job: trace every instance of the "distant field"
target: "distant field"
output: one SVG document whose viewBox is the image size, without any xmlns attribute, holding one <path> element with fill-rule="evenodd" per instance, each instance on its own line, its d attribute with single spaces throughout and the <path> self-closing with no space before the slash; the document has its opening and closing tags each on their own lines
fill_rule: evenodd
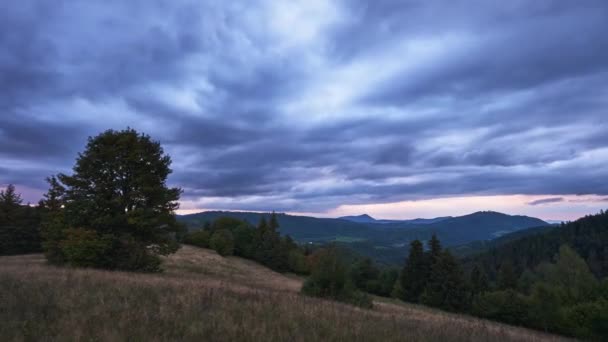
<svg viewBox="0 0 608 342">
<path fill-rule="evenodd" d="M 336 242 L 351 243 L 358 242 L 362 242 L 367 240 L 363 238 L 361 238 L 347 236 L 337 236 L 335 239 Z"/>
<path fill-rule="evenodd" d="M 158 341 L 180 340 L 193 341 L 494 341 L 559 341 L 565 339 L 528 330 L 462 316 L 445 313 L 414 305 L 407 305 L 396 301 L 377 299 L 373 310 L 365 310 L 329 301 L 305 297 L 298 294 L 302 279 L 276 273 L 253 262 L 234 257 L 222 258 L 212 251 L 184 246 L 178 253 L 166 259 L 164 274 L 138 274 L 48 267 L 40 255 L 0 257 L 0 335 L 3 341 L 43 340 Z"/>
</svg>

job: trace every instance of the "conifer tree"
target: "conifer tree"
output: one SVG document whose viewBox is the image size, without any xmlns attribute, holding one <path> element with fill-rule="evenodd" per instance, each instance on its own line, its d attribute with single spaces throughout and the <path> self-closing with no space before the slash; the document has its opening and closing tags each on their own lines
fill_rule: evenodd
<svg viewBox="0 0 608 342">
<path fill-rule="evenodd" d="M 430 259 L 431 266 L 440 256 L 442 251 L 442 247 L 440 242 L 436 235 L 434 233 L 428 243 Z"/>
<path fill-rule="evenodd" d="M 15 187 L 13 184 L 9 184 L 5 190 L 0 190 L 0 225 L 14 225 L 17 219 L 18 213 L 22 203 L 21 195 L 16 193 Z"/>
<path fill-rule="evenodd" d="M 468 304 L 468 295 L 463 273 L 457 261 L 448 250 L 441 252 L 439 256 L 431 267 L 431 271 L 427 285 L 421 299 L 422 302 L 427 305 L 440 308 L 451 311 L 456 311 L 465 309 Z"/>
<path fill-rule="evenodd" d="M 501 265 L 498 276 L 498 288 L 502 290 L 511 289 L 516 289 L 518 280 L 512 265 L 510 262 L 506 261 Z"/>
<path fill-rule="evenodd" d="M 424 253 L 422 244 L 419 240 L 415 240 L 410 243 L 409 255 L 400 276 L 401 294 L 403 300 L 411 302 L 418 302 L 428 280 L 429 266 L 427 259 Z"/>
<path fill-rule="evenodd" d="M 489 282 L 486 273 L 477 265 L 475 265 L 472 270 L 470 275 L 470 279 L 471 289 L 474 294 L 482 293 L 489 290 Z"/>
</svg>

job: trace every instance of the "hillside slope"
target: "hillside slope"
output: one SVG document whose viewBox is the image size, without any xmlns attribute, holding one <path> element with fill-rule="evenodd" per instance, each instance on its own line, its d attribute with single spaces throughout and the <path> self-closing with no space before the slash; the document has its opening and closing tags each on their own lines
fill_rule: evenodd
<svg viewBox="0 0 608 342">
<path fill-rule="evenodd" d="M 165 261 L 163 274 L 139 274 L 53 267 L 46 265 L 41 255 L 0 257 L 0 334 L 5 341 L 32 340 L 134 340 L 158 341 L 177 340 L 242 341 L 401 341 L 405 340 L 428 341 L 557 341 L 562 339 L 555 336 L 458 315 L 444 313 L 422 307 L 377 300 L 374 310 L 364 310 L 339 303 L 301 296 L 298 292 L 301 282 L 298 277 L 278 274 L 252 262 L 234 257 L 222 258 L 212 251 L 185 246 Z"/>
<path fill-rule="evenodd" d="M 490 276 L 494 277 L 503 262 L 510 262 L 519 276 L 525 269 L 533 269 L 543 262 L 551 262 L 558 252 L 561 245 L 567 245 L 574 249 L 587 263 L 590 269 L 598 278 L 602 279 L 608 275 L 608 212 L 603 212 L 599 214 L 586 216 L 575 221 L 545 229 L 541 228 L 536 228 L 528 234 L 518 238 L 517 235 L 503 243 L 498 243 L 479 255 L 470 256 L 467 261 L 469 265 L 476 264 L 482 265 Z"/>
<path fill-rule="evenodd" d="M 359 254 L 370 257 L 383 264 L 394 266 L 401 266 L 408 252 L 409 244 L 413 239 L 428 240 L 435 233 L 446 247 L 456 246 L 479 240 L 489 240 L 501 235 L 532 227 L 547 225 L 547 223 L 539 219 L 525 216 L 515 216 L 494 212 L 477 212 L 469 215 L 454 217 L 448 217 L 426 220 L 422 223 L 418 220 L 380 223 L 376 222 L 355 222 L 344 219 L 320 218 L 282 214 L 277 214 L 280 227 L 281 234 L 287 234 L 300 243 L 321 243 L 336 242 L 346 248 L 352 249 Z M 194 214 L 180 216 L 177 218 L 191 229 L 200 229 L 206 222 L 210 222 L 222 216 L 228 216 L 247 221 L 252 224 L 256 224 L 264 213 L 246 212 L 234 212 L 208 211 Z M 369 221 L 374 219 L 367 216 L 363 218 Z"/>
</svg>

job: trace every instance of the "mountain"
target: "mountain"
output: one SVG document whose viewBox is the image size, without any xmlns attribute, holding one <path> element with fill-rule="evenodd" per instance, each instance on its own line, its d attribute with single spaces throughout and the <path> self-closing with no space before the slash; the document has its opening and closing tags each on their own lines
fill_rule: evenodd
<svg viewBox="0 0 608 342">
<path fill-rule="evenodd" d="M 379 221 L 370 216 L 366 214 L 361 214 L 363 215 L 353 216 L 347 216 L 339 217 L 338 219 L 346 220 L 348 221 L 360 223 L 375 223 Z"/>
<path fill-rule="evenodd" d="M 339 217 L 338 219 L 346 220 L 354 222 L 363 223 L 370 223 L 387 224 L 391 223 L 398 224 L 404 224 L 408 225 L 413 224 L 427 224 L 434 223 L 448 219 L 453 217 L 450 216 L 433 218 L 429 219 L 421 218 L 406 220 L 398 220 L 380 219 L 376 219 L 366 214 L 355 216 L 347 216 Z"/>
<path fill-rule="evenodd" d="M 353 222 L 346 220 L 330 218 L 319 218 L 304 216 L 299 216 L 277 213 L 277 217 L 280 227 L 281 234 L 288 234 L 293 238 L 301 242 L 324 242 L 340 240 L 340 238 L 367 239 L 372 235 L 376 234 L 373 228 L 365 224 Z M 189 215 L 178 216 L 178 220 L 185 223 L 191 229 L 201 228 L 205 222 L 210 222 L 220 217 L 227 216 L 236 218 L 247 221 L 255 226 L 264 215 L 268 219 L 269 213 L 246 212 L 208 211 Z"/>
<path fill-rule="evenodd" d="M 528 228 L 520 230 L 500 236 L 500 237 L 490 240 L 477 240 L 462 245 L 454 246 L 450 248 L 453 253 L 458 256 L 461 257 L 473 256 L 501 246 L 513 241 L 529 236 L 545 233 L 555 228 L 555 225 L 544 225 L 544 226 Z"/>
<path fill-rule="evenodd" d="M 544 262 L 550 262 L 558 252 L 561 245 L 567 244 L 578 253 L 582 258 L 586 260 L 591 270 L 598 278 L 608 277 L 608 213 L 603 212 L 596 215 L 587 216 L 573 222 L 556 226 L 535 229 L 528 235 L 501 243 L 489 248 L 486 252 L 467 258 L 468 265 L 477 264 L 481 265 L 490 276 L 495 276 L 496 272 L 505 261 L 511 263 L 518 275 L 526 269 L 532 269 Z"/>
<path fill-rule="evenodd" d="M 513 216 L 495 212 L 478 212 L 469 215 L 439 219 L 432 222 L 412 223 L 416 220 L 382 223 L 377 220 L 370 222 L 355 222 L 340 218 L 319 218 L 281 214 L 277 214 L 281 234 L 287 234 L 300 243 L 315 243 L 322 244 L 332 242 L 352 249 L 359 253 L 373 258 L 380 263 L 389 264 L 401 264 L 408 252 L 409 244 L 414 239 L 426 241 L 435 233 L 446 247 L 457 246 L 480 240 L 491 240 L 501 235 L 532 227 L 544 226 L 548 224 L 540 219 L 524 216 Z M 194 214 L 178 216 L 179 220 L 187 225 L 191 229 L 201 229 L 206 222 L 210 222 L 222 216 L 229 216 L 248 221 L 255 225 L 262 216 L 267 214 L 251 212 L 239 212 L 210 211 Z M 372 216 L 366 215 L 361 220 L 373 220 Z"/>
</svg>

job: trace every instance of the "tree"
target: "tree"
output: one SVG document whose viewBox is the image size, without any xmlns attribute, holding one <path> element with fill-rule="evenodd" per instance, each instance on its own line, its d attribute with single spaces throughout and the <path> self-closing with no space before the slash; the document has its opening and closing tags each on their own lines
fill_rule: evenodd
<svg viewBox="0 0 608 342">
<path fill-rule="evenodd" d="M 21 195 L 17 193 L 14 185 L 9 184 L 5 190 L 0 190 L 0 255 L 4 255 L 32 253 L 41 251 L 40 233 L 39 229 L 40 223 L 40 209 L 28 205 L 22 205 Z"/>
<path fill-rule="evenodd" d="M 441 256 L 442 248 L 441 244 L 439 240 L 436 235 L 434 233 L 428 243 L 429 247 L 430 261 L 431 265 L 433 263 Z"/>
<path fill-rule="evenodd" d="M 270 219 L 268 225 L 268 227 L 271 231 L 276 232 L 278 231 L 279 225 L 277 216 L 275 212 L 273 211 L 271 214 Z"/>
<path fill-rule="evenodd" d="M 42 247 L 48 261 L 52 264 L 62 264 L 65 260 L 65 256 L 62 250 L 61 242 L 65 237 L 64 231 L 66 227 L 64 211 L 64 205 L 65 187 L 59 181 L 56 176 L 51 176 L 46 179 L 50 187 L 40 204 L 43 209 L 43 216 L 41 224 Z"/>
<path fill-rule="evenodd" d="M 472 270 L 470 276 L 470 283 L 472 292 L 475 294 L 486 292 L 489 288 L 489 284 L 487 276 L 485 272 L 477 265 L 475 265 Z"/>
<path fill-rule="evenodd" d="M 443 250 L 432 266 L 428 283 L 421 297 L 422 303 L 431 306 L 440 308 L 451 311 L 456 311 L 463 310 L 467 307 L 469 300 L 463 273 L 457 261 L 448 250 Z"/>
<path fill-rule="evenodd" d="M 371 299 L 366 294 L 356 291 L 354 287 L 348 280 L 347 268 L 343 261 L 339 258 L 338 251 L 334 248 L 328 248 L 317 252 L 319 259 L 317 264 L 313 268 L 309 277 L 304 283 L 301 290 L 302 293 L 309 296 L 328 298 L 353 304 L 364 307 L 372 307 Z"/>
<path fill-rule="evenodd" d="M 226 229 L 221 229 L 214 232 L 213 233 L 210 239 L 209 246 L 222 256 L 228 256 L 234 254 L 234 239 L 233 235 L 230 230 Z"/>
<path fill-rule="evenodd" d="M 415 240 L 410 243 L 409 255 L 400 276 L 401 295 L 401 299 L 411 302 L 418 302 L 427 282 L 429 273 L 429 264 L 423 250 L 423 245 L 419 240 Z"/>
<path fill-rule="evenodd" d="M 501 265 L 498 276 L 498 288 L 501 290 L 512 289 L 516 289 L 518 280 L 512 265 L 508 260 Z"/>
<path fill-rule="evenodd" d="M 359 260 L 352 265 L 350 271 L 350 277 L 353 283 L 357 288 L 367 292 L 377 292 L 378 278 L 379 278 L 380 272 L 375 266 L 370 258 L 366 258 Z"/>
<path fill-rule="evenodd" d="M 550 264 L 539 270 L 541 279 L 562 289 L 565 295 L 564 300 L 570 303 L 574 303 L 591 299 L 594 291 L 598 285 L 598 280 L 594 277 L 585 261 L 576 252 L 566 245 L 562 245 L 556 258 L 555 264 Z"/>
<path fill-rule="evenodd" d="M 132 129 L 128 129 L 121 131 L 109 130 L 95 137 L 89 138 L 85 151 L 78 156 L 72 175 L 59 174 L 57 178 L 66 189 L 63 196 L 65 228 L 79 228 L 96 231 L 97 236 L 111 236 L 111 247 L 104 252 L 104 263 L 92 266 L 133 270 L 151 270 L 152 265 L 159 265 L 158 255 L 164 255 L 174 252 L 177 248 L 175 234 L 180 230 L 174 214 L 181 189 L 167 187 L 166 180 L 171 171 L 170 167 L 171 159 L 164 152 L 159 142 L 152 141 L 149 136 L 139 133 Z"/>
<path fill-rule="evenodd" d="M 13 224 L 17 219 L 22 202 L 21 195 L 16 193 L 15 187 L 13 184 L 9 184 L 5 190 L 0 190 L 0 224 Z"/>
<path fill-rule="evenodd" d="M 529 308 L 525 297 L 513 290 L 510 289 L 501 291 L 486 292 L 478 295 L 473 302 L 473 313 L 478 316 L 517 325 L 521 325 L 527 322 Z"/>
</svg>

